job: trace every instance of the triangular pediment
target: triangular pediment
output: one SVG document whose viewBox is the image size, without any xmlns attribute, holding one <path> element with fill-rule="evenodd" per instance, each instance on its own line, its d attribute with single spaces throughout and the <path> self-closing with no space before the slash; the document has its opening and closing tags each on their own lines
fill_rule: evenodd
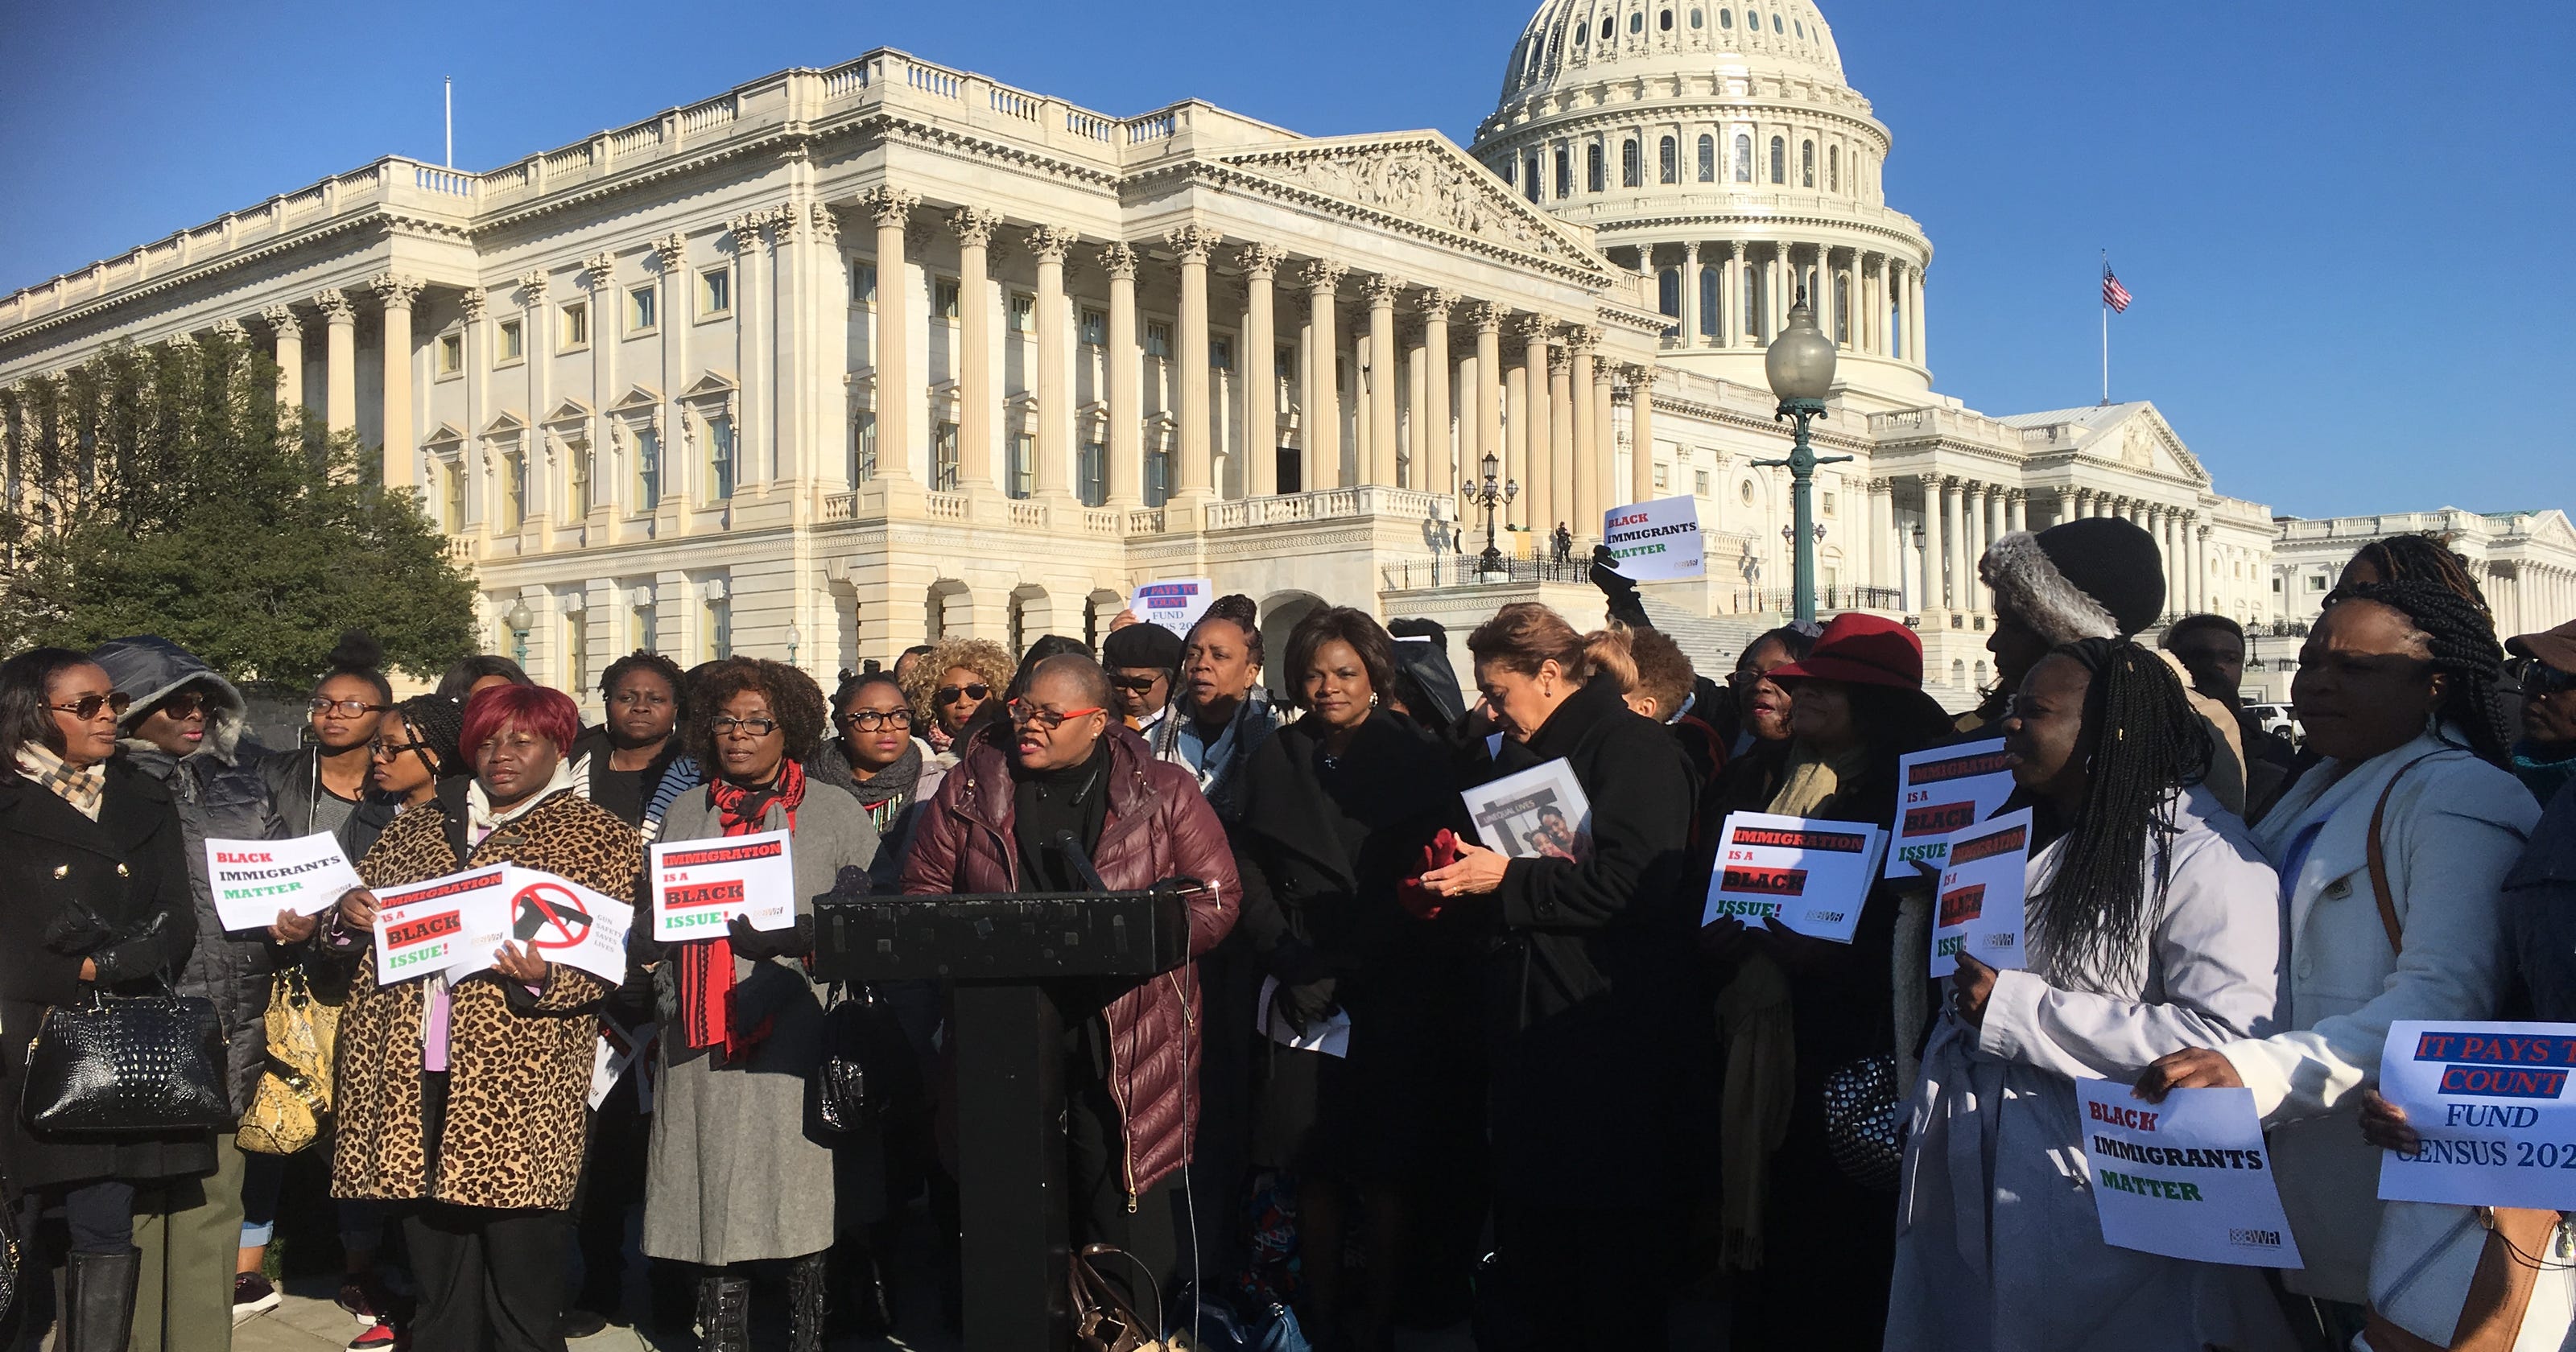
<svg viewBox="0 0 2576 1352">
<path fill-rule="evenodd" d="M 1246 175 L 1342 208 L 1348 213 L 1381 216 L 1461 245 L 1539 259 L 1609 282 L 1617 272 L 1595 249 L 1590 232 L 1556 219 L 1514 193 L 1499 177 L 1439 133 L 1425 131 L 1305 140 L 1220 155 L 1216 160 Z"/>
<path fill-rule="evenodd" d="M 661 397 L 657 391 L 643 385 L 635 385 L 627 394 L 616 401 L 611 407 L 611 412 L 624 412 L 638 410 L 649 410 L 659 405 Z"/>
<path fill-rule="evenodd" d="M 684 400 L 727 397 L 736 392 L 738 385 L 727 373 L 711 369 L 682 391 L 680 398 Z"/>
<path fill-rule="evenodd" d="M 2109 450 L 2128 465 L 2158 475 L 2182 478 L 2205 488 L 2212 478 L 2153 404 L 2140 403 L 2127 418 L 2109 432 L 2118 439 Z"/>
<path fill-rule="evenodd" d="M 425 446 L 451 445 L 462 442 L 466 435 L 461 428 L 450 422 L 442 422 L 422 441 Z"/>
<path fill-rule="evenodd" d="M 491 420 L 483 430 L 482 436 L 491 437 L 512 435 L 526 431 L 527 424 L 521 416 L 513 411 L 503 411 Z"/>
<path fill-rule="evenodd" d="M 588 421 L 595 411 L 586 403 L 576 398 L 565 398 L 545 420 L 550 424 Z"/>
</svg>

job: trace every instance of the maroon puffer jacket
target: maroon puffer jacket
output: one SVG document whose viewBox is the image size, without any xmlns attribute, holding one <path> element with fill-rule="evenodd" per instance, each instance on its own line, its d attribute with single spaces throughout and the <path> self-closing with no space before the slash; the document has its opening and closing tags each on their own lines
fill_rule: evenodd
<svg viewBox="0 0 2576 1352">
<path fill-rule="evenodd" d="M 1174 876 L 1198 879 L 1216 888 L 1189 903 L 1190 951 L 1194 958 L 1213 949 L 1234 925 L 1240 883 L 1224 830 L 1185 766 L 1152 760 L 1146 743 L 1132 731 L 1112 725 L 1109 815 L 1093 859 L 1106 885 L 1113 890 L 1137 890 Z M 1111 1046 L 1111 1091 L 1122 1115 L 1130 1200 L 1190 1161 L 1198 1108 L 1184 1094 L 1195 1089 L 1200 1036 L 1182 1036 L 1199 1016 L 1197 968 L 1193 964 L 1141 983 L 1114 1000 L 1105 1011 Z M 916 824 L 901 887 L 905 894 L 996 893 L 1017 890 L 1014 787 L 1005 750 L 979 737 L 949 774 Z"/>
</svg>

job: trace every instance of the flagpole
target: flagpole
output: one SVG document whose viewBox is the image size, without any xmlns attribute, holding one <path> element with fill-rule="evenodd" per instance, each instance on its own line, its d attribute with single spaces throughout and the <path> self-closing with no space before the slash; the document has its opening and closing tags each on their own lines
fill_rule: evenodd
<svg viewBox="0 0 2576 1352">
<path fill-rule="evenodd" d="M 2102 407 L 2110 404 L 2108 377 L 2108 317 L 2111 310 L 2106 290 L 2100 297 L 2101 307 L 2101 349 Z M 2102 253 L 2102 265 L 2104 278 L 2109 277 L 2106 248 Z"/>
</svg>

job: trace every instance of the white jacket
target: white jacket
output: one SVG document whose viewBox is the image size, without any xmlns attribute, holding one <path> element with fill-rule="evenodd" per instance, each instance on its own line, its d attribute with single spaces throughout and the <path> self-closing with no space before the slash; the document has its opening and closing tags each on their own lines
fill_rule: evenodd
<svg viewBox="0 0 2576 1352">
<path fill-rule="evenodd" d="M 2357 1303 L 2366 1299 L 2370 1256 L 2384 1210 L 2377 1198 L 2378 1152 L 2363 1142 L 2356 1122 L 2361 1091 L 2375 1085 L 2388 1027 L 2400 1019 L 2490 1019 L 2505 988 L 2507 965 L 2500 886 L 2538 818 L 2538 805 L 2513 776 L 2476 758 L 2457 729 L 2447 728 L 2348 769 L 2332 759 L 2315 766 L 2274 805 L 2254 834 L 2270 860 L 2287 875 L 2293 843 L 2310 823 L 2324 822 L 2294 876 L 2285 876 L 2288 975 L 2281 1033 L 2220 1048 L 2247 1085 L 2268 1127 L 2284 1202 L 2307 1269 L 2285 1274 L 2287 1284 L 2306 1295 Z M 2401 957 L 2388 944 L 2366 863 L 2371 816 L 2390 780 L 2409 765 L 2387 805 L 2382 839 L 2390 892 L 2404 942 Z"/>
</svg>

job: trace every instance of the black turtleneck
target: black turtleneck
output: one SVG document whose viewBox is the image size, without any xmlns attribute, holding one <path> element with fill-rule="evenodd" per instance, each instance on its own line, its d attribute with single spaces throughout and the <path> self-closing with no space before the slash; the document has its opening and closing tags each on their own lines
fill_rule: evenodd
<svg viewBox="0 0 2576 1352">
<path fill-rule="evenodd" d="M 1106 822 L 1111 756 L 1110 739 L 1103 735 L 1086 761 L 1054 770 L 1030 770 L 1013 759 L 1014 799 L 1014 834 L 1022 860 L 1021 883 L 1027 890 L 1065 892 L 1088 890 L 1089 885 L 1055 845 L 1058 834 L 1069 831 L 1080 841 L 1086 854 L 1096 852 Z"/>
</svg>

